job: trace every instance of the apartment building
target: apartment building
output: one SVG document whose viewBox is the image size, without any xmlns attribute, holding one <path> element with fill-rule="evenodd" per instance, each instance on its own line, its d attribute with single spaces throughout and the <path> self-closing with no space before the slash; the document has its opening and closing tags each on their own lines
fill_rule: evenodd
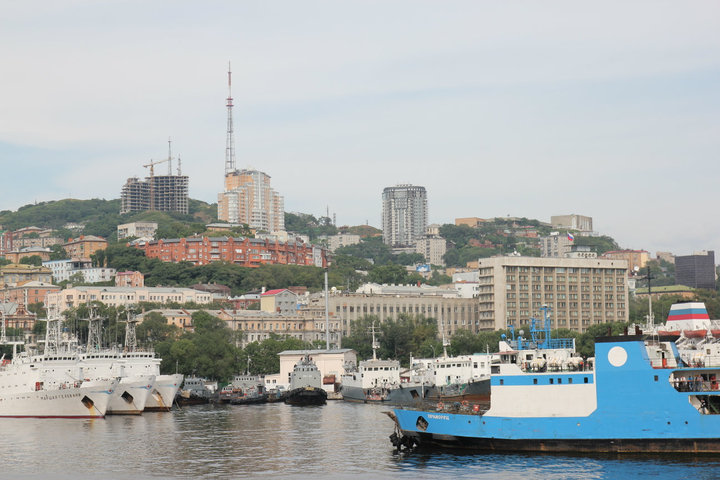
<svg viewBox="0 0 720 480">
<path fill-rule="evenodd" d="M 566 328 L 581 332 L 595 324 L 620 321 L 627 322 L 629 317 L 627 273 L 627 260 L 568 258 L 546 258 L 508 256 L 480 259 L 478 263 L 479 277 L 479 322 L 492 324 L 494 329 L 503 329 L 510 325 L 520 326 L 529 323 L 530 317 L 540 318 L 540 306 L 549 305 L 554 328 Z"/>
<path fill-rule="evenodd" d="M 91 283 L 107 282 L 112 280 L 116 274 L 116 270 L 112 268 L 98 267 L 93 267 L 89 259 L 80 259 L 76 258 L 74 259 L 56 260 L 43 262 L 43 266 L 51 269 L 53 273 L 52 275 L 55 282 L 67 281 L 79 273 L 82 282 Z"/>
<path fill-rule="evenodd" d="M 250 228 L 267 232 L 284 231 L 284 198 L 270 186 L 270 176 L 263 172 L 256 170 L 245 169 L 228 171 L 225 176 L 225 190 L 218 194 L 218 219 L 225 222 L 240 224 L 247 224 Z"/>
<path fill-rule="evenodd" d="M 158 225 L 156 222 L 133 222 L 129 223 L 123 224 L 117 226 L 117 236 L 118 240 L 131 237 L 140 238 L 154 238 Z"/>
<path fill-rule="evenodd" d="M 189 176 L 177 175 L 153 175 L 142 180 L 137 177 L 128 178 L 121 191 L 121 214 L 151 210 L 156 211 L 188 213 L 188 194 Z"/>
<path fill-rule="evenodd" d="M 60 287 L 49 283 L 38 281 L 27 281 L 15 286 L 8 286 L 0 291 L 0 298 L 12 302 L 28 305 L 39 303 L 45 303 L 48 293 L 60 291 Z"/>
<path fill-rule="evenodd" d="M 387 187 L 383 190 L 382 201 L 383 242 L 391 246 L 409 246 L 414 245 L 416 240 L 425 234 L 428 222 L 427 193 L 425 187 L 402 184 L 392 187 Z"/>
<path fill-rule="evenodd" d="M 149 258 L 157 258 L 166 262 L 178 262 L 185 261 L 198 265 L 204 265 L 214 262 L 223 261 L 249 267 L 257 267 L 264 264 L 278 264 L 311 265 L 321 267 L 327 266 L 326 251 L 319 247 L 293 241 L 283 243 L 253 238 L 213 237 L 190 237 L 177 239 L 165 239 L 144 243 L 137 244 L 136 247 L 145 251 L 145 255 Z"/>
<path fill-rule="evenodd" d="M 618 260 L 626 260 L 628 264 L 628 271 L 630 272 L 642 269 L 646 266 L 650 258 L 649 252 L 642 250 L 633 250 L 627 249 L 625 250 L 607 251 L 602 256 L 602 258 Z"/>
<path fill-rule="evenodd" d="M 568 215 L 561 215 L 551 216 L 551 226 L 558 228 L 563 228 L 585 232 L 593 232 L 593 222 L 592 217 L 574 214 L 570 214 Z"/>
<path fill-rule="evenodd" d="M 63 244 L 63 247 L 69 257 L 73 259 L 89 259 L 93 253 L 99 250 L 103 250 L 107 248 L 108 242 L 103 238 L 92 235 L 88 235 L 86 236 L 81 236 L 75 239 L 71 238 L 67 242 Z"/>
<path fill-rule="evenodd" d="M 57 308 L 61 311 L 94 301 L 99 301 L 108 306 L 126 306 L 136 305 L 142 302 L 152 302 L 164 304 L 173 303 L 182 304 L 192 302 L 199 304 L 212 304 L 212 294 L 187 288 L 173 287 L 137 287 L 79 286 L 47 294 L 47 308 Z"/>
<path fill-rule="evenodd" d="M 442 237 L 435 235 L 426 235 L 421 237 L 416 241 L 415 248 L 416 253 L 421 253 L 424 257 L 426 262 L 433 265 L 444 266 L 445 264 L 443 257 L 447 251 L 447 241 Z"/>
<path fill-rule="evenodd" d="M 4 266 L 0 267 L 0 286 L 16 286 L 29 281 L 36 281 L 50 284 L 52 280 L 52 271 L 46 267 L 41 267 L 25 264 L 9 264 Z"/>
</svg>

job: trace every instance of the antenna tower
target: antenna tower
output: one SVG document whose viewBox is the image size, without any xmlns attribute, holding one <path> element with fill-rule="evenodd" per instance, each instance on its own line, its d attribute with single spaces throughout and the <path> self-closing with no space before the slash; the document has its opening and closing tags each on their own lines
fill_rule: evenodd
<svg viewBox="0 0 720 480">
<path fill-rule="evenodd" d="M 231 69 L 229 61 L 228 80 L 228 90 L 229 94 L 227 100 L 227 132 L 226 147 L 225 170 L 225 174 L 226 176 L 236 170 L 235 163 L 234 135 L 233 126 L 232 107 L 233 109 L 233 100 L 231 92 Z"/>
</svg>

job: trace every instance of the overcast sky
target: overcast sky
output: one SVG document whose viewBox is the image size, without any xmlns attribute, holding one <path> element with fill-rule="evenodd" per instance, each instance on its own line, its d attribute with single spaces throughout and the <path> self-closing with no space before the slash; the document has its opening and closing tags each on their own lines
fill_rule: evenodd
<svg viewBox="0 0 720 480">
<path fill-rule="evenodd" d="M 316 214 L 336 213 L 338 225 L 367 223 L 380 227 L 382 189 L 402 182 L 427 187 L 431 223 L 452 223 L 456 217 L 523 216 L 549 222 L 551 215 L 576 213 L 593 217 L 595 230 L 614 237 L 623 247 L 688 254 L 701 249 L 720 250 L 720 147 L 720 2 L 634 1 L 336 1 L 66 1 L 1 2 L 0 9 L 0 161 L 2 168 L 0 211 L 34 202 L 67 198 L 117 198 L 127 177 L 147 175 L 142 164 L 167 157 L 168 136 L 190 180 L 190 197 L 215 203 L 223 182 L 226 130 L 227 64 L 232 61 L 237 167 L 254 167 L 271 175 L 273 187 L 285 198 L 285 210 Z"/>
</svg>

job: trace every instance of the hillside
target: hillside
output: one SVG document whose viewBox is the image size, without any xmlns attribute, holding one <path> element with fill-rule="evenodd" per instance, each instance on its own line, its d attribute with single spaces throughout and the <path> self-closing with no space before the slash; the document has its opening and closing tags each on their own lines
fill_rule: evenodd
<svg viewBox="0 0 720 480">
<path fill-rule="evenodd" d="M 204 224 L 217 221 L 217 209 L 216 205 L 193 199 L 189 201 L 189 214 L 157 212 L 143 212 L 120 215 L 120 200 L 93 199 L 89 200 L 65 199 L 26 205 L 13 212 L 7 210 L 0 212 L 0 224 L 3 229 L 12 230 L 32 226 L 57 230 L 63 238 L 68 238 L 80 234 L 101 236 L 112 241 L 116 238 L 117 225 L 137 221 L 153 221 L 158 223 L 158 235 L 165 237 L 176 237 L 204 231 Z M 69 223 L 82 225 L 82 231 L 71 231 L 65 227 Z"/>
</svg>

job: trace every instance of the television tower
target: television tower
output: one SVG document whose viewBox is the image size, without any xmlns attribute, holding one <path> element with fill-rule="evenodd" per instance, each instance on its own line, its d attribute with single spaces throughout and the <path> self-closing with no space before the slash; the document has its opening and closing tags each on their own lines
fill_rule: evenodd
<svg viewBox="0 0 720 480">
<path fill-rule="evenodd" d="M 234 135 L 233 128 L 232 108 L 233 108 L 231 89 L 231 67 L 229 61 L 228 80 L 228 88 L 229 94 L 227 100 L 227 131 L 226 148 L 225 171 L 226 176 L 236 170 L 235 163 Z"/>
</svg>

